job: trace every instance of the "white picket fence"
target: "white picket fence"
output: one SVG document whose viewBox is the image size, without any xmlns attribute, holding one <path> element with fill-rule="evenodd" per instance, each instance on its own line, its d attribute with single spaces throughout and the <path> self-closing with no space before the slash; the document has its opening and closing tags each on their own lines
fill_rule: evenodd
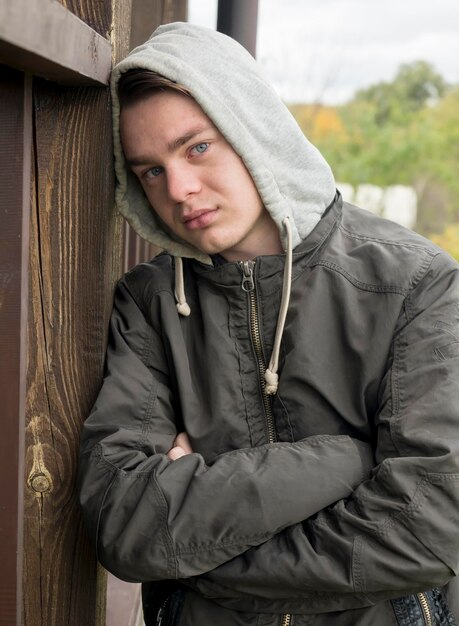
<svg viewBox="0 0 459 626">
<path fill-rule="evenodd" d="M 384 188 L 371 184 L 361 184 L 356 187 L 348 183 L 337 183 L 337 187 L 340 191 L 345 201 L 355 204 L 360 207 L 398 223 L 408 228 L 413 228 L 416 222 L 417 214 L 417 194 L 413 187 L 402 185 L 392 185 Z"/>
</svg>

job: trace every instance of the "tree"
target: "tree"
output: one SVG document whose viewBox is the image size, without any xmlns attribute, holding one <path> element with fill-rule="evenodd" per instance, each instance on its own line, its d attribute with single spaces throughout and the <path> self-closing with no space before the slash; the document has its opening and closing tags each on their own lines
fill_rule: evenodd
<svg viewBox="0 0 459 626">
<path fill-rule="evenodd" d="M 403 122 L 413 114 L 421 110 L 427 105 L 435 104 L 444 96 L 448 89 L 448 85 L 441 75 L 435 70 L 433 66 L 425 61 L 418 61 L 411 64 L 402 64 L 392 82 L 382 82 L 357 92 L 354 98 L 354 102 L 364 101 L 374 106 L 375 122 L 381 126 L 390 122 Z"/>
</svg>

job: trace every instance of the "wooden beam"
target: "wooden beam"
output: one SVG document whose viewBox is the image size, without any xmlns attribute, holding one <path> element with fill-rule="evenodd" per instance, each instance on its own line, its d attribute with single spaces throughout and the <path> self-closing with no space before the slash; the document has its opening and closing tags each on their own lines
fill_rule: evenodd
<svg viewBox="0 0 459 626">
<path fill-rule="evenodd" d="M 24 443 L 26 380 L 26 335 L 28 299 L 28 262 L 30 195 L 30 177 L 32 136 L 31 113 L 31 78 L 10 68 L 0 67 L 0 187 L 0 341 L 1 349 L 0 372 L 0 395 L 2 402 L 0 449 L 0 491 L 2 498 L 0 509 L 0 626 L 21 625 L 22 585 L 23 501 Z"/>
<path fill-rule="evenodd" d="M 54 0 L 0 0 L 0 62 L 25 71 L 59 82 L 69 84 L 108 84 L 111 62 L 111 43 L 105 39 L 58 2 Z"/>
</svg>

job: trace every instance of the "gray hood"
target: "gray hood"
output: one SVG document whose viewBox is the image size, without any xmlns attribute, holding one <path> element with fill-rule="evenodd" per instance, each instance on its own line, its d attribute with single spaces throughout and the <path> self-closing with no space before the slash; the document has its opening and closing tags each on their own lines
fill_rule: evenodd
<svg viewBox="0 0 459 626">
<path fill-rule="evenodd" d="M 136 48 L 113 69 L 111 84 L 113 103 L 115 166 L 118 183 L 116 195 L 117 207 L 138 234 L 175 256 L 190 257 L 209 263 L 209 257 L 166 231 L 149 204 L 136 177 L 126 168 L 119 137 L 119 103 L 117 93 L 117 85 L 120 75 L 131 69 L 140 68 L 152 70 L 186 87 L 207 115 L 241 157 L 252 177 L 264 204 L 278 226 L 283 237 L 282 221 L 288 216 L 292 229 L 293 248 L 310 233 L 335 195 L 335 183 L 330 168 L 316 148 L 306 139 L 288 110 L 263 75 L 252 56 L 234 40 L 213 30 L 186 23 L 172 23 L 158 28 L 146 43 Z"/>
</svg>

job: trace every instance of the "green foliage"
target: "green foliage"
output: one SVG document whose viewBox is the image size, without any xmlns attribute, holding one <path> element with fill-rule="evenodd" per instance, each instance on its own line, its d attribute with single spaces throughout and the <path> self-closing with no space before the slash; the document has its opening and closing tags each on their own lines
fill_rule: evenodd
<svg viewBox="0 0 459 626">
<path fill-rule="evenodd" d="M 392 122 L 401 123 L 409 120 L 410 116 L 423 108 L 428 104 L 437 102 L 445 93 L 447 89 L 447 85 L 442 76 L 437 73 L 431 65 L 424 61 L 418 61 L 412 64 L 402 64 L 395 78 L 391 83 L 382 82 L 363 90 L 357 92 L 354 98 L 355 102 L 362 101 L 373 105 L 375 123 L 382 125 Z"/>
<path fill-rule="evenodd" d="M 353 184 L 370 183 L 382 186 L 404 184 L 414 186 L 418 195 L 418 221 L 415 228 L 425 234 L 443 231 L 450 222 L 459 222 L 459 204 L 456 199 L 459 193 L 459 86 L 451 88 L 427 62 L 420 61 L 402 66 L 391 83 L 380 83 L 358 92 L 351 101 L 340 107 L 332 107 L 333 115 L 321 115 L 322 119 L 334 119 L 327 133 L 327 125 L 317 128 L 319 106 L 309 107 L 297 105 L 292 111 L 297 118 L 305 133 L 319 148 L 332 166 L 337 180 Z M 314 115 L 305 116 L 305 108 L 315 111 Z"/>
</svg>

